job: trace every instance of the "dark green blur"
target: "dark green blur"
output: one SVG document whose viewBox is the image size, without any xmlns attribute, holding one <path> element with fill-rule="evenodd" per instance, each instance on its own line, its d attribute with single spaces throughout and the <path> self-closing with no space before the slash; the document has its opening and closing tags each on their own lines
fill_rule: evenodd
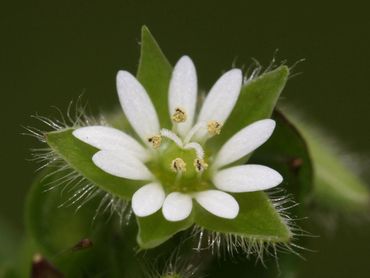
<svg viewBox="0 0 370 278">
<path fill-rule="evenodd" d="M 172 64 L 183 54 L 191 55 L 196 65 L 201 86 L 207 90 L 219 75 L 234 63 L 240 67 L 250 65 L 252 56 L 264 65 L 268 65 L 278 48 L 277 61 L 287 59 L 289 66 L 304 57 L 306 62 L 299 64 L 294 71 L 303 74 L 290 79 L 280 102 L 291 105 L 317 122 L 327 132 L 333 135 L 335 144 L 345 145 L 352 153 L 361 155 L 360 171 L 369 169 L 370 135 L 369 117 L 370 105 L 369 73 L 370 63 L 370 18 L 368 14 L 369 7 L 352 2 L 327 1 L 316 5 L 311 1 L 197 1 L 49 1 L 14 1 L 0 4 L 0 58 L 1 128 L 1 166 L 2 184 L 0 188 L 0 222 L 7 222 L 13 226 L 16 234 L 22 232 L 24 196 L 34 178 L 37 164 L 25 160 L 30 158 L 30 148 L 39 146 L 35 139 L 19 135 L 24 132 L 22 126 L 42 126 L 29 116 L 38 113 L 44 115 L 56 115 L 53 105 L 65 111 L 70 101 L 75 100 L 82 94 L 94 111 L 109 109 L 116 106 L 115 75 L 118 69 L 127 69 L 135 73 L 139 55 L 140 25 L 147 24 Z M 361 225 L 350 223 L 339 223 L 339 230 L 330 235 L 325 234 L 313 241 L 316 252 L 303 252 L 308 261 L 303 263 L 307 277 L 368 277 L 370 270 L 370 224 Z M 319 227 L 312 227 L 311 231 L 315 234 L 321 233 Z"/>
</svg>

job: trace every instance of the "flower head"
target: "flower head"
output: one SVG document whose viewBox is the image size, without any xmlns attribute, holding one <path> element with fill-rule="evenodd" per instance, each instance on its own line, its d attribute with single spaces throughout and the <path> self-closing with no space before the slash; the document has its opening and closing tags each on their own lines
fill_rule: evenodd
<svg viewBox="0 0 370 278">
<path fill-rule="evenodd" d="M 132 208 L 137 217 L 146 217 L 162 209 L 163 216 L 169 221 L 180 221 L 185 219 L 191 214 L 194 200 L 207 211 L 219 217 L 230 219 L 237 217 L 240 205 L 230 193 L 248 192 L 265 190 L 276 186 L 282 182 L 282 176 L 273 169 L 260 165 L 237 165 L 242 159 L 268 140 L 275 127 L 275 121 L 268 119 L 257 121 L 236 133 L 218 150 L 206 150 L 207 141 L 211 138 L 219 135 L 237 100 L 242 86 L 243 77 L 240 69 L 232 69 L 221 76 L 211 89 L 201 106 L 199 113 L 196 113 L 198 88 L 196 71 L 193 63 L 189 57 L 183 56 L 175 66 L 169 86 L 169 103 L 162 103 L 169 106 L 169 117 L 172 122 L 172 130 L 161 128 L 161 124 L 151 100 L 143 86 L 129 72 L 120 71 L 117 76 L 117 86 L 120 103 L 129 122 L 140 139 L 140 142 L 122 131 L 107 126 L 90 126 L 77 129 L 72 134 L 84 142 L 99 149 L 92 159 L 96 166 L 109 174 L 127 179 L 147 181 L 147 184 L 138 189 L 132 197 Z"/>
</svg>

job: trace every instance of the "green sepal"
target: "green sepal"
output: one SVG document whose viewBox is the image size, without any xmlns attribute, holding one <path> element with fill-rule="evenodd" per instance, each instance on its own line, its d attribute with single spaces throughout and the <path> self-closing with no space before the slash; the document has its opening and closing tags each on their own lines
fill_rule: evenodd
<svg viewBox="0 0 370 278">
<path fill-rule="evenodd" d="M 212 148 L 218 148 L 237 132 L 248 125 L 256 121 L 263 119 L 270 118 L 277 101 L 285 85 L 289 75 L 289 68 L 286 66 L 281 66 L 260 76 L 246 83 L 242 88 L 237 102 L 232 112 L 222 128 L 221 133 L 210 140 L 208 144 Z"/>
<path fill-rule="evenodd" d="M 215 216 L 205 210 L 198 204 L 194 201 L 194 219 L 196 224 L 205 229 L 211 231 L 241 236 L 247 240 L 258 240 L 261 242 L 285 243 L 290 241 L 292 234 L 286 222 L 279 214 L 273 205 L 271 201 L 265 192 L 252 192 L 248 193 L 243 193 L 233 194 L 239 205 L 240 209 L 238 216 L 234 219 L 226 219 Z"/>
<path fill-rule="evenodd" d="M 63 130 L 46 133 L 45 138 L 47 143 L 55 153 L 59 156 L 74 170 L 91 182 L 105 191 L 126 199 L 130 199 L 135 191 L 146 183 L 142 181 L 135 181 L 114 176 L 107 173 L 102 170 L 95 165 L 92 160 L 93 155 L 99 150 L 85 143 L 74 137 L 72 133 L 74 129 L 70 129 Z"/>
<path fill-rule="evenodd" d="M 157 112 L 162 128 L 171 128 L 171 124 L 168 107 L 168 89 L 172 71 L 172 67 L 161 50 L 158 44 L 146 26 L 143 26 L 141 36 L 141 54 L 137 74 L 137 78 L 144 87 L 150 97 Z"/>
<path fill-rule="evenodd" d="M 153 248 L 163 243 L 179 232 L 185 230 L 190 227 L 193 223 L 193 216 L 191 215 L 186 219 L 182 221 L 174 222 L 170 222 L 166 220 L 163 216 L 161 211 L 159 211 L 154 214 L 146 217 L 136 217 L 139 228 L 137 239 L 138 244 L 142 249 L 146 249 Z"/>
</svg>

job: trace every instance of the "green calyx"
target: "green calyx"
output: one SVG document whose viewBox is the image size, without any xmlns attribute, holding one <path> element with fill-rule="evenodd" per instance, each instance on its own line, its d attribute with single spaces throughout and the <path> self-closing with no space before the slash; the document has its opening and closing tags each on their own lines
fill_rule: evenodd
<svg viewBox="0 0 370 278">
<path fill-rule="evenodd" d="M 180 147 L 174 143 L 166 141 L 162 143 L 154 160 L 153 160 L 147 164 L 148 167 L 157 179 L 162 185 L 167 193 L 176 192 L 189 193 L 203 191 L 212 188 L 209 178 L 210 174 L 208 169 L 207 158 L 203 158 L 197 157 L 197 152 L 193 149 L 185 149 Z"/>
</svg>

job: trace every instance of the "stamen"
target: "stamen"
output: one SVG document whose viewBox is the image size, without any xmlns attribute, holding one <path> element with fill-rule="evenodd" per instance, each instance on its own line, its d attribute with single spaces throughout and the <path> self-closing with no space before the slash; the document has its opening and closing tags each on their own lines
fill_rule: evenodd
<svg viewBox="0 0 370 278">
<path fill-rule="evenodd" d="M 162 136 L 171 140 L 175 143 L 180 147 L 182 148 L 183 146 L 182 140 L 173 132 L 167 129 L 161 129 L 161 134 Z"/>
<path fill-rule="evenodd" d="M 187 116 L 184 110 L 180 109 L 181 108 L 177 108 L 176 107 L 175 112 L 172 116 L 172 120 L 177 123 L 181 123 L 186 121 L 187 117 Z"/>
<path fill-rule="evenodd" d="M 148 142 L 151 144 L 154 149 L 158 149 L 160 147 L 162 139 L 161 135 L 155 135 L 153 136 L 149 138 L 148 137 Z"/>
<path fill-rule="evenodd" d="M 186 164 L 183 159 L 179 158 L 174 159 L 171 163 L 171 170 L 178 173 L 181 173 L 186 171 Z"/>
<path fill-rule="evenodd" d="M 197 158 L 197 159 L 194 160 L 194 164 L 193 164 L 197 172 L 202 172 L 208 168 L 208 164 L 202 159 Z"/>
<path fill-rule="evenodd" d="M 207 125 L 208 132 L 211 136 L 218 135 L 221 133 L 222 124 L 216 121 L 209 121 Z"/>
<path fill-rule="evenodd" d="M 193 142 L 186 144 L 184 148 L 185 149 L 189 150 L 190 149 L 194 149 L 196 153 L 197 157 L 197 158 L 202 159 L 204 158 L 204 151 L 202 147 L 199 143 Z"/>
</svg>

